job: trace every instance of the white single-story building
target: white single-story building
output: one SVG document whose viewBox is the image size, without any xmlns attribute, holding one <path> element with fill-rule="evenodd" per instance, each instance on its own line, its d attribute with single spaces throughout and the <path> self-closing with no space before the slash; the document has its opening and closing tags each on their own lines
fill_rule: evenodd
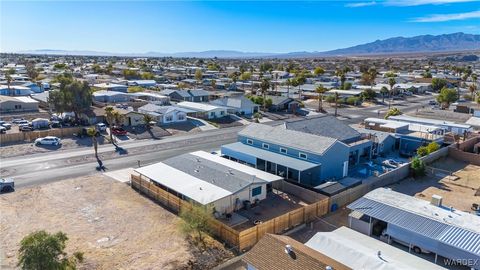
<svg viewBox="0 0 480 270">
<path fill-rule="evenodd" d="M 241 209 L 246 201 L 253 203 L 265 199 L 267 194 L 267 184 L 283 179 L 282 177 L 271 174 L 203 151 L 198 151 L 168 159 L 158 163 L 136 169 L 135 172 L 139 174 L 142 179 L 146 179 L 167 191 L 184 200 L 206 206 L 211 206 L 219 214 L 227 214 L 235 211 Z"/>
<path fill-rule="evenodd" d="M 94 84 L 93 86 L 97 88 L 99 88 L 106 91 L 112 91 L 126 93 L 128 92 L 128 87 L 125 85 L 110 83 L 102 83 L 98 84 Z"/>
<path fill-rule="evenodd" d="M 160 106 L 153 104 L 147 104 L 137 109 L 139 113 L 147 114 L 155 118 L 155 122 L 159 125 L 175 123 L 183 122 L 187 121 L 187 113 L 192 112 L 192 111 L 182 108 L 175 106 Z"/>
<path fill-rule="evenodd" d="M 219 118 L 223 117 L 227 115 L 227 108 L 219 106 L 217 106 L 205 103 L 200 103 L 184 101 L 185 102 L 180 102 L 176 105 L 182 108 L 188 109 L 194 112 L 194 113 L 190 114 L 196 117 L 210 119 Z"/>
</svg>

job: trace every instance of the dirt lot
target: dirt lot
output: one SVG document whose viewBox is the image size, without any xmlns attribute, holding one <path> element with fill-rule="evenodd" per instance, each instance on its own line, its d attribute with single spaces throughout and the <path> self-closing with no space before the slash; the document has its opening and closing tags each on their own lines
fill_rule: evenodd
<svg viewBox="0 0 480 270">
<path fill-rule="evenodd" d="M 61 150 L 82 147 L 92 147 L 92 139 L 88 137 L 82 138 L 71 137 L 62 138 L 62 143 L 60 146 L 44 145 L 38 145 L 38 146 L 33 143 L 29 143 L 25 142 L 21 143 L 13 143 L 7 144 L 0 146 L 0 157 L 4 158 L 9 157 L 26 155 L 38 153 L 43 153 Z M 100 145 L 109 142 L 103 137 L 98 137 L 98 142 Z"/>
<path fill-rule="evenodd" d="M 469 212 L 471 211 L 472 203 L 480 203 L 480 167 L 450 158 L 445 158 L 437 161 L 429 166 L 441 169 L 436 171 L 432 174 L 430 169 L 426 176 L 419 179 L 413 179 L 409 178 L 391 186 L 393 190 L 419 198 L 430 201 L 433 194 L 442 196 L 443 200 L 443 205 L 448 206 L 452 206 L 456 209 Z M 453 177 L 449 176 L 449 172 L 453 173 Z"/>
<path fill-rule="evenodd" d="M 0 196 L 0 208 L 2 212 L 0 219 L 0 269 L 12 269 L 17 261 L 17 252 L 21 238 L 32 231 L 45 229 L 50 232 L 63 231 L 69 238 L 67 245 L 67 252 L 84 251 L 86 260 L 79 269 L 208 269 L 233 256 L 230 252 L 226 251 L 220 243 L 210 240 L 211 249 L 201 252 L 193 245 L 178 230 L 178 217 L 142 196 L 126 185 L 106 177 L 98 175 L 59 182 L 32 188 L 19 190 Z"/>
</svg>

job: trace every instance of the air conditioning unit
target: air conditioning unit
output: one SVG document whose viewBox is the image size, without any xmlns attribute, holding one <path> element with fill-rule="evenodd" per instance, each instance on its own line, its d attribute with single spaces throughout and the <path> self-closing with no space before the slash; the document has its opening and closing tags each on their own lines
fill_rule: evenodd
<svg viewBox="0 0 480 270">
<path fill-rule="evenodd" d="M 432 195 L 431 202 L 431 204 L 439 207 L 442 205 L 442 197 L 438 195 Z"/>
</svg>

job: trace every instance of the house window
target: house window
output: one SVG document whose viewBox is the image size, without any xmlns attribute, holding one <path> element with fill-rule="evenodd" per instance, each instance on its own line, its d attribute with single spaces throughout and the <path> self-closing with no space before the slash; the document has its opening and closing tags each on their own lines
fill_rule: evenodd
<svg viewBox="0 0 480 270">
<path fill-rule="evenodd" d="M 184 120 L 185 119 L 184 115 L 178 115 L 178 119 L 180 120 Z"/>
<path fill-rule="evenodd" d="M 247 139 L 247 144 L 252 145 L 253 144 L 253 140 L 249 139 Z"/>
<path fill-rule="evenodd" d="M 173 117 L 171 116 L 167 116 L 166 119 L 167 122 L 171 122 L 173 119 Z"/>
<path fill-rule="evenodd" d="M 269 149 L 269 145 L 265 143 L 263 143 L 262 146 L 262 148 L 267 149 Z"/>
<path fill-rule="evenodd" d="M 252 197 L 260 195 L 262 192 L 262 186 L 258 186 L 260 187 L 256 187 L 252 189 Z"/>
<path fill-rule="evenodd" d="M 224 111 L 221 111 L 220 114 L 223 115 L 224 115 Z"/>
<path fill-rule="evenodd" d="M 210 112 L 210 117 L 215 117 L 215 112 Z"/>
<path fill-rule="evenodd" d="M 299 155 L 299 157 L 303 159 L 307 159 L 307 154 L 303 153 L 300 152 Z"/>
<path fill-rule="evenodd" d="M 280 152 L 284 154 L 287 154 L 287 149 L 285 148 L 280 148 Z"/>
</svg>

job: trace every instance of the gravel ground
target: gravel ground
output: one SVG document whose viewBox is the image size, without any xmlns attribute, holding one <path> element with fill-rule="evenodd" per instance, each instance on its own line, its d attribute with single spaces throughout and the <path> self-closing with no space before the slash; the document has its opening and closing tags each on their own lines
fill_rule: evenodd
<svg viewBox="0 0 480 270">
<path fill-rule="evenodd" d="M 450 158 L 442 158 L 429 166 L 450 171 L 458 179 L 453 179 L 447 176 L 445 171 L 436 171 L 434 175 L 430 173 L 419 179 L 408 178 L 398 183 L 391 186 L 393 190 L 429 201 L 431 200 L 432 195 L 438 195 L 442 196 L 443 205 L 450 206 L 463 211 L 470 212 L 472 203 L 480 203 L 480 197 L 476 194 L 480 189 L 480 166 L 470 164 Z"/>
<path fill-rule="evenodd" d="M 234 256 L 214 240 L 210 239 L 210 248 L 206 251 L 201 252 L 186 239 L 178 230 L 178 217 L 142 196 L 126 185 L 104 176 L 97 175 L 59 182 L 27 189 L 21 189 L 9 194 L 3 194 L 0 198 L 0 208 L 2 212 L 0 219 L 0 255 L 1 269 L 13 269 L 17 261 L 17 252 L 21 238 L 34 230 L 46 230 L 50 232 L 63 231 L 68 235 L 67 252 L 71 255 L 75 250 L 84 252 L 86 260 L 79 269 L 208 269 Z"/>
<path fill-rule="evenodd" d="M 92 147 L 92 153 L 93 150 L 91 138 L 82 138 L 68 137 L 66 138 L 62 138 L 62 143 L 60 146 L 42 145 L 38 145 L 38 146 L 33 143 L 16 143 L 8 144 L 0 146 L 0 157 L 5 158 L 9 157 L 27 155 L 39 153 L 43 153 L 81 147 Z M 109 142 L 102 137 L 98 137 L 98 141 L 99 145 Z"/>
</svg>

